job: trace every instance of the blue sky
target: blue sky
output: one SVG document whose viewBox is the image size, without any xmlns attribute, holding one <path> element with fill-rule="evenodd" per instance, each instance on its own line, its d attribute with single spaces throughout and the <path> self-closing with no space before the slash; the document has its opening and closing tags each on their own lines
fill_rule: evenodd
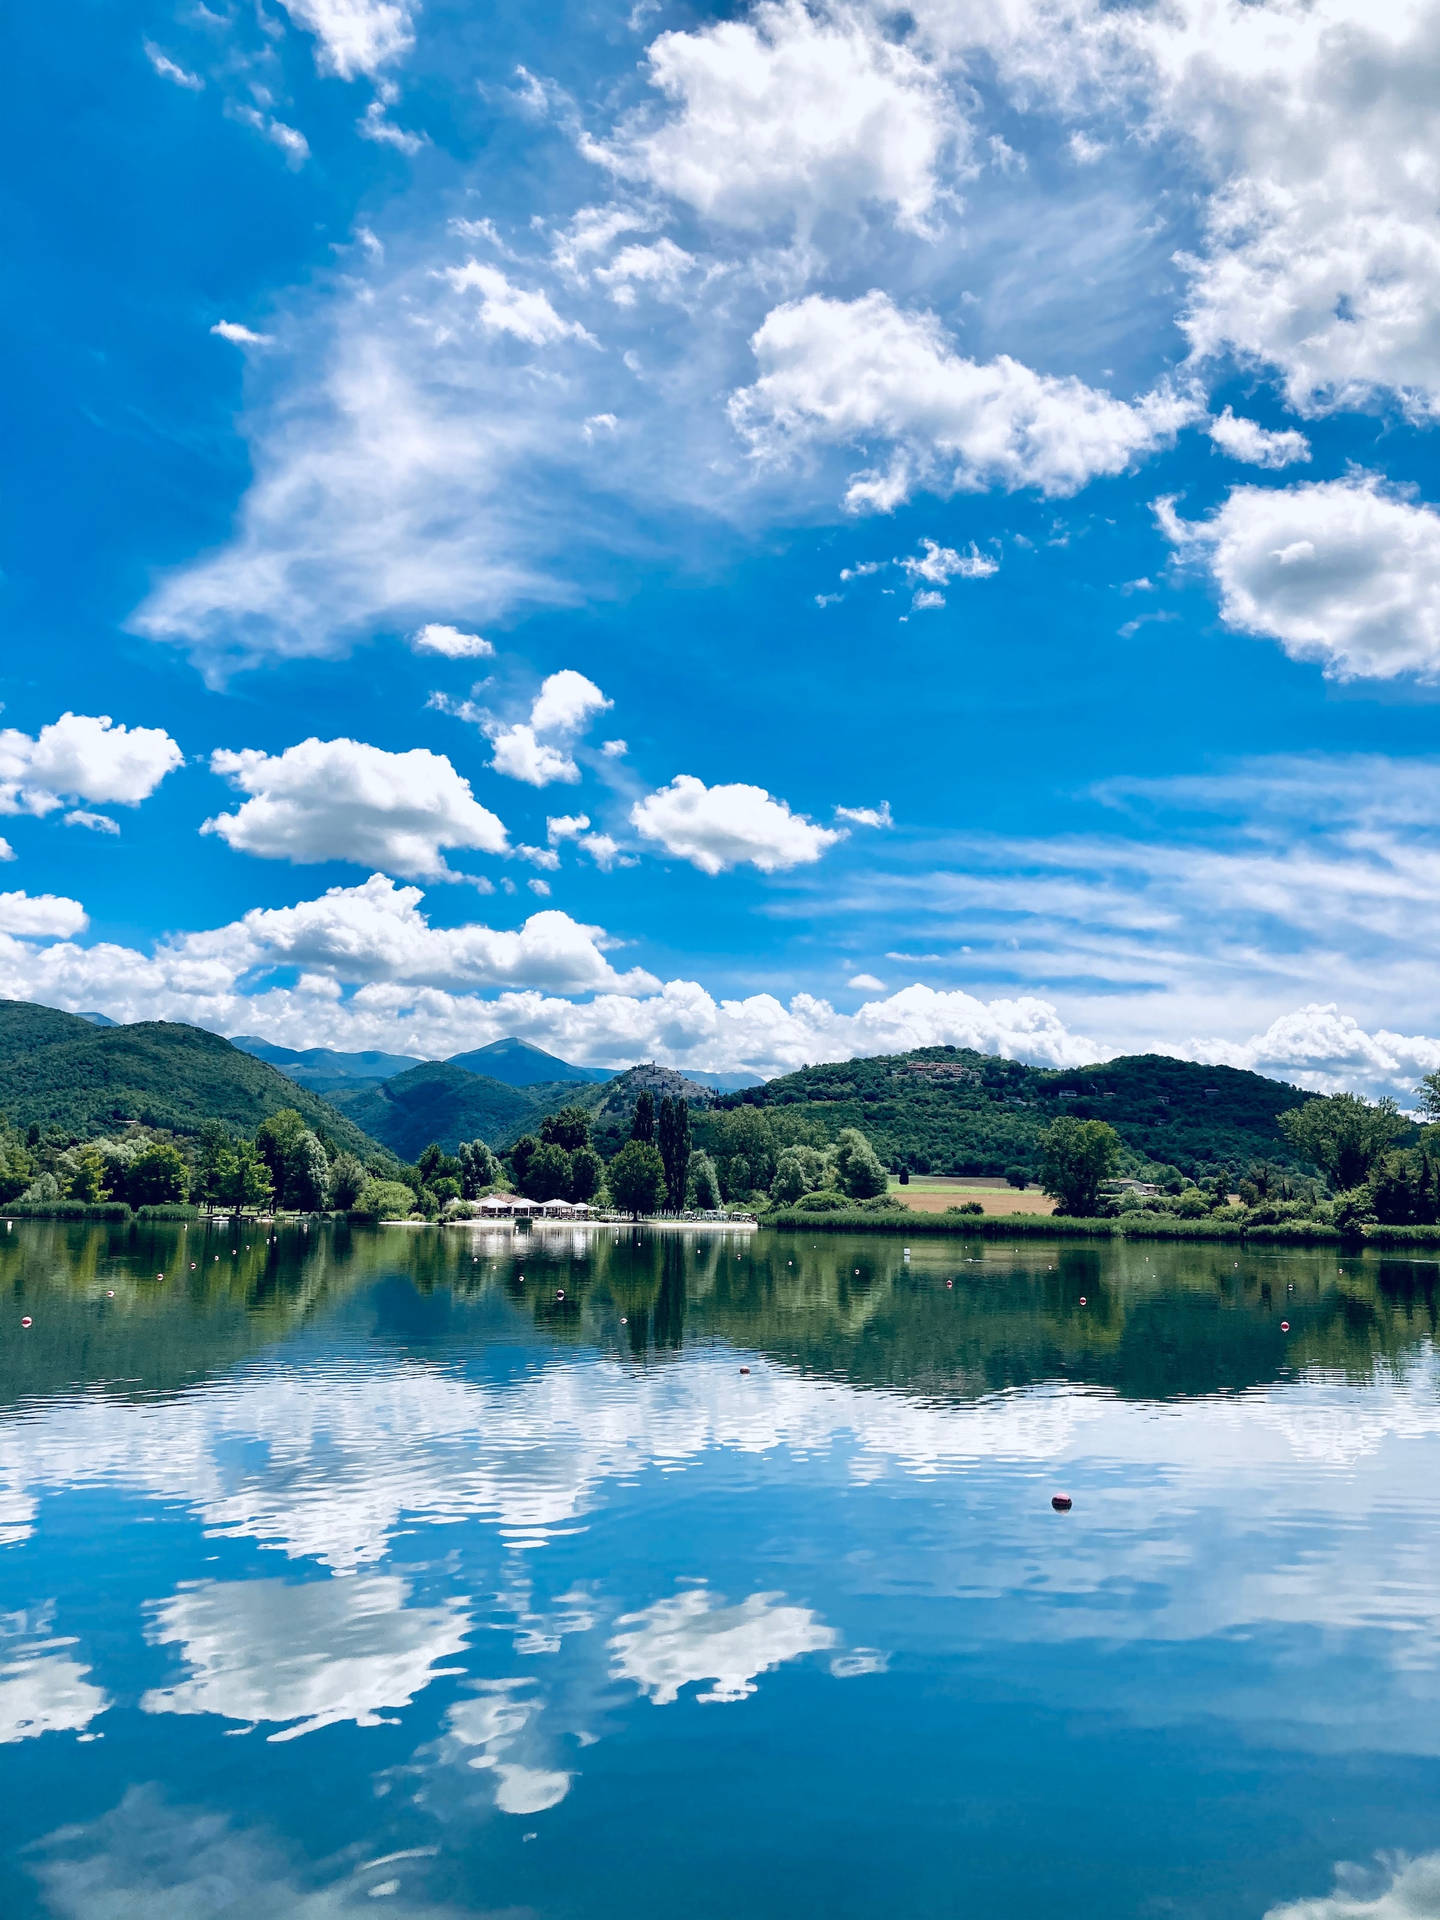
<svg viewBox="0 0 1440 1920">
<path fill-rule="evenodd" d="M 514 1031 L 576 1059 L 778 1071 L 805 1061 L 949 1040 L 1061 1065 L 1148 1047 L 1401 1095 L 1440 1060 L 1434 682 L 1440 663 L 1440 322 L 1440 7 L 1176 5 L 1161 18 L 1069 0 L 883 8 L 487 8 L 396 0 L 76 8 L 12 21 L 5 119 L 13 248 L 0 748 L 0 992 L 124 1018 L 170 1017 L 281 1040 L 444 1055 Z"/>
</svg>

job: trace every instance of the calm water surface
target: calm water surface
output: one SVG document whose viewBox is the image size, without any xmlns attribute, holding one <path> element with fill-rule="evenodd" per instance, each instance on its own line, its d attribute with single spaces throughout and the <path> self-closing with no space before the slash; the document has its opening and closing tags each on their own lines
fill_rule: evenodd
<svg viewBox="0 0 1440 1920">
<path fill-rule="evenodd" d="M 454 1232 L 74 1229 L 26 1224 L 0 1235 L 0 1914 L 89 1920 L 489 1915 L 496 1920 L 730 1920 L 787 1915 L 1350 1920 L 1440 1915 L 1440 1444 L 1434 1263 L 1198 1247 L 1081 1248 L 835 1237 Z"/>
</svg>

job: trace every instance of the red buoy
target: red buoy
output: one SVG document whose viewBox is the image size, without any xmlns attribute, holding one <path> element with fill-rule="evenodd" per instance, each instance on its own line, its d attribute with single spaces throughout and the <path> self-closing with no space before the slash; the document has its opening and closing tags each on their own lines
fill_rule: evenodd
<svg viewBox="0 0 1440 1920">
<path fill-rule="evenodd" d="M 32 1319 L 28 1316 L 23 1316 L 21 1322 L 22 1328 L 29 1329 L 32 1325 Z"/>
<path fill-rule="evenodd" d="M 1072 1498 L 1068 1494 L 1058 1493 L 1052 1496 L 1052 1508 L 1058 1512 L 1069 1512 L 1072 1507 Z"/>
<path fill-rule="evenodd" d="M 1290 1330 L 1290 1323 L 1287 1321 L 1281 1321 L 1281 1329 L 1282 1333 L 1288 1333 Z"/>
<path fill-rule="evenodd" d="M 1084 1307 L 1088 1304 L 1085 1296 L 1080 1296 L 1079 1301 L 1079 1306 Z"/>
<path fill-rule="evenodd" d="M 741 1366 L 739 1370 L 742 1375 L 748 1375 L 751 1371 L 748 1366 Z"/>
<path fill-rule="evenodd" d="M 565 1298 L 565 1294 L 563 1289 L 558 1289 L 556 1292 L 556 1296 L 557 1301 L 563 1301 Z"/>
</svg>

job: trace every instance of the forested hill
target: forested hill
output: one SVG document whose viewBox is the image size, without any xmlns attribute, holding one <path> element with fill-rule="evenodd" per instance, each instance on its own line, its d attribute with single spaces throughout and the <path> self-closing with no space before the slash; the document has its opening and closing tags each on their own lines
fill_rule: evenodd
<svg viewBox="0 0 1440 1920">
<path fill-rule="evenodd" d="M 329 1103 L 219 1036 L 188 1025 L 154 1022 L 98 1027 L 84 1018 L 26 1002 L 0 1000 L 0 1114 L 21 1127 L 57 1128 L 82 1139 L 104 1135 L 132 1120 L 180 1134 L 196 1134 L 206 1119 L 220 1119 L 249 1133 L 267 1116 L 286 1107 L 299 1111 L 310 1126 L 368 1162 L 376 1158 L 377 1144 Z"/>
<path fill-rule="evenodd" d="M 721 1106 L 800 1109 L 823 1122 L 832 1138 L 843 1126 L 861 1127 L 889 1165 L 939 1173 L 996 1173 L 1011 1164 L 1037 1165 L 1037 1135 L 1060 1113 L 1108 1120 L 1134 1154 L 1155 1165 L 1172 1166 L 1193 1177 L 1225 1166 L 1238 1173 L 1257 1159 L 1285 1165 L 1300 1164 L 1276 1127 L 1277 1115 L 1309 1097 L 1301 1089 L 1247 1071 L 1201 1065 L 1161 1055 L 1130 1056 L 1075 1070 L 1047 1070 L 966 1049 L 938 1047 L 807 1068 L 725 1098 Z"/>
</svg>

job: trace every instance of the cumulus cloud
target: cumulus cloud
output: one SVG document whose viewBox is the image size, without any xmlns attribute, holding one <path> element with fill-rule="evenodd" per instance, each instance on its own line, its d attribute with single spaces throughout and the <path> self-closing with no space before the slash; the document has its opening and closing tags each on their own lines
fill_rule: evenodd
<svg viewBox="0 0 1440 1920">
<path fill-rule="evenodd" d="M 595 270 L 594 279 L 608 289 L 613 300 L 621 306 L 634 306 L 640 289 L 645 289 L 655 298 L 675 298 L 697 264 L 696 259 L 665 236 L 655 243 L 630 245 L 618 251 L 608 265 Z M 595 425 L 605 420 L 612 430 L 616 423 L 613 417 L 596 416 Z"/>
<path fill-rule="evenodd" d="M 528 721 L 507 724 L 489 715 L 477 715 L 493 749 L 491 766 L 496 772 L 534 786 L 578 782 L 581 773 L 571 751 L 574 742 L 593 717 L 614 705 L 594 684 L 576 670 L 566 669 L 546 677 L 532 705 Z"/>
<path fill-rule="evenodd" d="M 350 81 L 363 74 L 372 76 L 403 58 L 414 44 L 413 10 L 406 0 L 280 0 L 294 23 L 317 38 L 316 63 L 320 70 Z"/>
<path fill-rule="evenodd" d="M 747 19 L 722 21 L 698 31 L 662 33 L 649 48 L 650 78 L 674 108 L 668 116 L 634 118 L 611 144 L 590 143 L 590 155 L 685 202 L 707 217 L 742 229 L 794 223 L 806 230 L 824 213 L 857 214 L 868 207 L 892 212 L 902 226 L 923 230 L 944 193 L 942 171 L 948 152 L 963 143 L 964 130 L 950 93 L 934 70 L 898 39 L 888 39 L 861 10 L 815 9 L 787 0 L 755 7 Z"/>
<path fill-rule="evenodd" d="M 514 285 L 500 269 L 471 259 L 463 267 L 447 269 L 446 277 L 452 289 L 458 293 L 474 290 L 481 296 L 476 318 L 484 331 L 493 334 L 508 334 L 530 346 L 541 347 L 571 338 L 593 343 L 593 337 L 580 324 L 562 319 L 543 290 L 526 290 Z"/>
<path fill-rule="evenodd" d="M 273 336 L 254 331 L 241 323 L 222 320 L 211 326 L 210 333 L 234 344 L 241 345 L 263 346 L 273 344 Z"/>
<path fill-rule="evenodd" d="M 1362 1090 L 1375 1095 L 1407 1091 L 1425 1074 L 1440 1068 L 1440 1039 L 1397 1034 L 1381 1028 L 1371 1033 L 1333 1003 L 1307 1005 L 1273 1021 L 1264 1032 L 1239 1043 L 1200 1039 L 1191 1043 L 1195 1055 L 1205 1061 L 1244 1068 L 1293 1081 L 1318 1091 Z"/>
<path fill-rule="evenodd" d="M 444 849 L 471 849 L 500 855 L 508 850 L 506 830 L 498 818 L 474 799 L 470 786 L 446 757 L 420 748 L 394 753 L 346 738 L 325 741 L 313 737 L 273 756 L 256 749 L 215 751 L 211 769 L 249 797 L 236 812 L 207 820 L 200 831 L 220 835 L 235 850 L 304 864 L 336 859 L 380 866 L 408 877 L 443 878 L 449 874 Z"/>
<path fill-rule="evenodd" d="M 408 643 L 414 652 L 433 654 L 452 659 L 469 659 L 493 656 L 495 650 L 492 643 L 477 634 L 461 630 L 453 626 L 439 623 L 428 623 L 410 634 Z"/>
<path fill-rule="evenodd" d="M 47 815 L 75 799 L 134 807 L 150 796 L 169 772 L 183 764 L 183 753 L 164 729 L 116 725 L 109 716 L 83 716 L 68 711 L 33 737 L 15 729 L 0 729 L 0 814 Z"/>
<path fill-rule="evenodd" d="M 851 977 L 846 983 L 848 987 L 854 990 L 884 992 L 884 982 L 872 974 L 862 972 Z"/>
<path fill-rule="evenodd" d="M 1159 389 L 1132 405 L 1073 378 L 1039 374 L 1005 354 L 982 364 L 958 354 L 933 313 L 903 311 L 884 291 L 875 290 L 853 301 L 813 295 L 774 308 L 751 340 L 760 378 L 730 400 L 731 418 L 761 461 L 782 462 L 807 447 L 891 444 L 887 464 L 852 475 L 844 500 L 850 510 L 890 511 L 922 484 L 941 491 L 1033 488 L 1048 496 L 1070 495 L 1098 475 L 1119 473 L 1169 440 L 1200 412 L 1194 398 Z"/>
<path fill-rule="evenodd" d="M 695 776 L 681 774 L 631 807 L 630 820 L 643 838 L 712 875 L 745 863 L 770 874 L 813 862 L 845 836 L 843 830 L 825 828 L 791 811 L 787 803 L 774 799 L 765 789 L 742 783 L 707 785 Z"/>
<path fill-rule="evenodd" d="M 1211 421 L 1208 430 L 1209 436 L 1221 450 L 1237 461 L 1269 469 L 1280 469 L 1297 462 L 1309 462 L 1311 455 L 1310 444 L 1305 434 L 1297 430 L 1272 431 L 1247 418 L 1236 416 L 1228 405 L 1220 416 Z"/>
<path fill-rule="evenodd" d="M 1219 590 L 1221 615 L 1230 627 L 1278 640 L 1291 659 L 1320 663 L 1331 678 L 1391 678 L 1407 673 L 1432 680 L 1440 670 L 1440 513 L 1387 487 L 1376 475 L 1361 473 L 1339 480 L 1283 488 L 1235 487 L 1214 514 L 1199 522 L 1181 522 L 1168 502 L 1158 503 L 1161 525 L 1183 554 L 1205 565 Z"/>
<path fill-rule="evenodd" d="M 1331 1894 L 1279 1904 L 1267 1910 L 1263 1920 L 1429 1920 L 1440 1912 L 1440 1853 L 1430 1853 L 1412 1859 L 1389 1857 L 1368 1870 L 1349 1864 L 1337 1870 L 1337 1885 Z"/>
<path fill-rule="evenodd" d="M 80 827 L 104 834 L 118 836 L 120 831 L 119 824 L 110 816 L 83 809 L 74 809 L 64 815 L 64 824 Z"/>
<path fill-rule="evenodd" d="M 308 159 L 310 150 L 305 136 L 297 129 L 247 104 L 235 104 L 226 109 L 232 117 L 253 129 L 280 149 L 291 169 L 298 169 Z"/>
<path fill-rule="evenodd" d="M 933 539 L 923 538 L 921 554 L 902 558 L 897 561 L 912 585 L 924 581 L 938 587 L 946 586 L 954 578 L 981 579 L 993 576 L 998 570 L 999 563 L 991 557 L 980 553 L 973 542 L 965 553 L 939 545 Z"/>
<path fill-rule="evenodd" d="M 26 938 L 68 938 L 85 929 L 89 918 L 80 902 L 62 896 L 48 895 L 31 896 L 22 891 L 0 893 L 0 933 Z"/>
</svg>

